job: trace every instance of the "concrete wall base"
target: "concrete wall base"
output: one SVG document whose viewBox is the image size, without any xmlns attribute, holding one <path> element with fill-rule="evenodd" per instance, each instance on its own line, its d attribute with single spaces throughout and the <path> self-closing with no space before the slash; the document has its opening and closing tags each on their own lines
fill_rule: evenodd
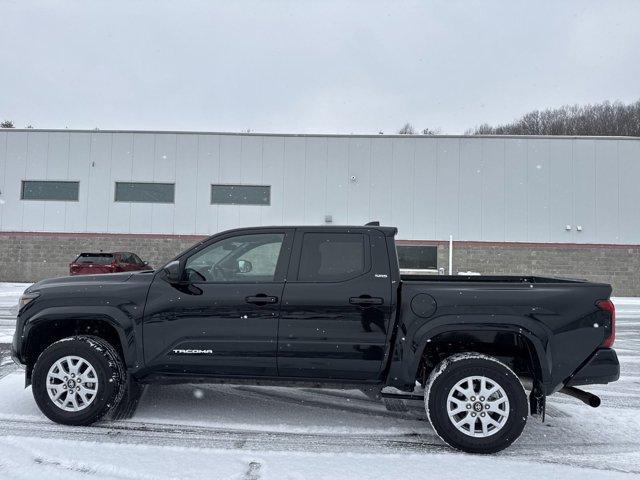
<svg viewBox="0 0 640 480">
<path fill-rule="evenodd" d="M 0 232 L 0 281 L 33 282 L 46 278 L 69 275 L 69 265 L 81 252 L 111 252 L 124 251 L 137 253 L 143 260 L 148 261 L 152 267 L 157 268 L 166 263 L 179 253 L 206 237 L 190 236 L 91 234 L 29 233 L 22 232 Z"/>
<path fill-rule="evenodd" d="M 554 276 L 584 279 L 612 284 L 616 296 L 640 296 L 640 246 L 604 245 L 461 242 L 454 242 L 453 264 L 455 273 L 462 271 L 473 271 L 488 275 L 497 274 Z M 155 267 L 159 267 L 187 248 L 206 237 L 188 236 L 92 234 L 30 233 L 24 232 L 0 232 L 0 281 L 33 282 L 44 278 L 68 275 L 68 265 L 80 252 L 95 251 L 132 251 Z M 448 242 L 410 241 L 399 241 L 403 244 L 438 245 L 438 266 L 447 268 L 448 259 Z"/>
<path fill-rule="evenodd" d="M 640 296 L 640 246 L 599 245 L 554 244 L 497 243 L 473 242 L 454 242 L 453 257 L 453 272 L 472 271 L 487 275 L 532 275 L 582 279 L 612 284 L 614 296 Z M 448 263 L 448 245 L 441 243 L 438 246 L 438 265 L 446 267 Z"/>
</svg>

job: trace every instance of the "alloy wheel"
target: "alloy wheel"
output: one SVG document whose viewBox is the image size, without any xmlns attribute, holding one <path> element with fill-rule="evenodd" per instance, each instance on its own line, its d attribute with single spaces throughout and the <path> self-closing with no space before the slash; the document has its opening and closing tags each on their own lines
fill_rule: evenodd
<svg viewBox="0 0 640 480">
<path fill-rule="evenodd" d="M 482 376 L 469 376 L 457 382 L 451 389 L 447 398 L 447 412 L 450 420 L 457 429 L 468 436 L 483 438 L 488 437 L 498 432 L 506 423 L 509 416 L 509 401 L 504 389 L 493 379 Z"/>
<path fill-rule="evenodd" d="M 95 369 L 88 361 L 78 356 L 65 356 L 56 361 L 50 368 L 47 375 L 46 386 L 49 397 L 58 408 L 70 412 L 78 412 L 87 408 L 95 399 L 98 391 L 99 381 Z"/>
</svg>

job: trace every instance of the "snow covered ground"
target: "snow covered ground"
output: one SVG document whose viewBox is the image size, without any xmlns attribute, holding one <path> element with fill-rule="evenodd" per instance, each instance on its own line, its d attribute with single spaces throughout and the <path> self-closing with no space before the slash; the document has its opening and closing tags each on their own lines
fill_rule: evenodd
<svg viewBox="0 0 640 480">
<path fill-rule="evenodd" d="M 640 299 L 615 299 L 618 311 L 618 338 L 616 346 L 622 365 L 622 378 L 612 385 L 587 388 L 602 397 L 603 405 L 596 410 L 562 394 L 550 398 L 546 422 L 530 418 L 522 438 L 507 451 L 489 458 L 453 452 L 438 439 L 424 418 L 420 403 L 409 413 L 393 413 L 356 391 L 342 391 L 240 386 L 152 386 L 146 389 L 134 418 L 125 421 L 105 422 L 93 427 L 65 427 L 52 423 L 40 414 L 28 389 L 23 389 L 23 373 L 8 361 L 8 341 L 0 336 L 0 474 L 1 478 L 96 479 L 218 478 L 241 479 L 336 479 L 436 477 L 443 480 L 465 478 L 481 479 L 510 478 L 521 480 L 547 478 L 640 478 Z M 8 310 L 27 285 L 0 284 L 0 310 Z M 5 318 L 6 336 L 12 331 L 11 321 Z"/>
<path fill-rule="evenodd" d="M 15 329 L 15 316 L 17 312 L 17 306 L 19 297 L 30 284 L 26 283 L 0 283 L 0 344 L 5 343 L 10 343 Z"/>
</svg>

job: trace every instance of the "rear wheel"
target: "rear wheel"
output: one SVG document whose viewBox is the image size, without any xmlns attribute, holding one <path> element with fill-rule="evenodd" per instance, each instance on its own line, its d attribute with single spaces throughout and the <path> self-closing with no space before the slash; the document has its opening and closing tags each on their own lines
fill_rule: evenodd
<svg viewBox="0 0 640 480">
<path fill-rule="evenodd" d="M 54 422 L 72 425 L 88 425 L 100 419 L 119 403 L 124 392 L 126 374 L 119 356 L 113 347 L 101 338 L 88 336 L 78 336 L 63 339 L 54 343 L 42 352 L 34 366 L 32 380 L 32 388 L 35 401 L 42 412 Z"/>
<path fill-rule="evenodd" d="M 429 378 L 425 394 L 425 405 L 430 422 L 438 435 L 450 446 L 471 453 L 494 453 L 508 447 L 520 436 L 524 428 L 528 414 L 528 406 L 526 394 L 520 381 L 513 371 L 495 358 L 479 354 L 470 353 L 453 355 L 442 361 L 434 370 Z"/>
</svg>

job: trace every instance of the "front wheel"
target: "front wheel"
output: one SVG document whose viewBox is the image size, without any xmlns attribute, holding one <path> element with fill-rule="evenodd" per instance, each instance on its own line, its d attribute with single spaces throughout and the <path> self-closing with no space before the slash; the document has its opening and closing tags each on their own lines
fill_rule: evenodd
<svg viewBox="0 0 640 480">
<path fill-rule="evenodd" d="M 528 404 L 526 394 L 520 380 L 510 368 L 493 357 L 472 353 L 464 353 L 448 357 L 435 367 L 428 380 L 425 392 L 425 405 L 428 417 L 437 434 L 450 446 L 469 453 L 495 453 L 508 447 L 520 436 L 525 426 L 528 414 Z"/>
<path fill-rule="evenodd" d="M 101 338 L 89 336 L 77 336 L 63 339 L 52 344 L 41 353 L 33 367 L 32 386 L 34 398 L 41 411 L 50 419 L 58 423 L 70 425 L 88 425 L 100 419 L 119 403 L 124 393 L 126 374 L 119 356 L 114 347 Z"/>
</svg>

